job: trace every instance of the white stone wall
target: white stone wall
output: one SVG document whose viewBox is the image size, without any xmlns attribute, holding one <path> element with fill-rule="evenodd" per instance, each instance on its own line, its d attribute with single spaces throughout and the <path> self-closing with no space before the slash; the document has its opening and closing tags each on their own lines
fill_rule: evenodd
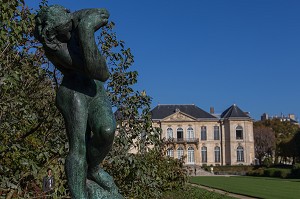
<svg viewBox="0 0 300 199">
<path fill-rule="evenodd" d="M 182 147 L 184 150 L 185 164 L 191 164 L 187 161 L 188 152 L 188 148 L 191 147 L 194 149 L 194 163 L 190 163 L 192 164 L 201 165 L 205 164 L 208 165 L 221 165 L 222 162 L 215 163 L 215 155 L 214 150 L 217 145 L 221 148 L 221 155 L 220 159 L 223 160 L 223 165 L 236 165 L 240 164 L 247 165 L 254 163 L 254 151 L 253 128 L 253 122 L 250 120 L 230 120 L 224 121 L 222 125 L 220 123 L 217 119 L 210 121 L 206 120 L 200 121 L 193 118 L 187 116 L 179 112 L 172 115 L 158 122 L 154 123 L 154 126 L 162 128 L 161 138 L 167 138 L 167 129 L 172 127 L 173 131 L 173 138 L 177 138 L 177 129 L 182 127 L 183 131 L 183 139 L 187 138 L 187 128 L 192 127 L 194 131 L 194 136 L 199 139 L 199 143 L 188 143 L 190 142 L 182 143 L 174 143 L 169 145 L 169 148 L 173 148 L 174 153 L 174 157 L 177 158 L 177 151 L 178 147 Z M 237 147 L 241 145 L 244 149 L 244 162 L 237 162 Z M 239 140 L 236 139 L 236 127 L 240 125 L 243 129 L 243 139 Z M 202 162 L 201 151 L 202 146 L 207 147 L 207 163 Z M 201 140 L 201 127 L 206 125 L 207 135 L 207 140 Z M 220 137 L 220 140 L 214 140 L 214 126 L 219 126 Z M 222 143 L 221 140 L 221 135 L 222 137 Z"/>
</svg>

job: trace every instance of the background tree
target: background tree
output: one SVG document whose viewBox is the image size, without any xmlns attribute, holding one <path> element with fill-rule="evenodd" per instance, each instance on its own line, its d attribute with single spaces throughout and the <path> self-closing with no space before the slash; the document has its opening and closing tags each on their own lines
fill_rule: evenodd
<svg viewBox="0 0 300 199">
<path fill-rule="evenodd" d="M 295 155 L 295 163 L 297 160 L 297 163 L 300 163 L 300 130 L 294 135 L 293 140 L 293 144 L 295 151 L 294 149 Z"/>
<path fill-rule="evenodd" d="M 287 158 L 290 157 L 292 158 L 292 164 L 299 163 L 300 161 L 300 129 L 294 136 L 289 139 L 287 139 L 280 143 L 280 149 L 281 147 L 280 154 L 283 158 L 284 161 L 287 161 Z"/>
<path fill-rule="evenodd" d="M 260 121 L 256 122 L 256 126 L 263 126 L 271 128 L 275 133 L 276 143 L 274 162 L 276 164 L 281 163 L 285 160 L 287 160 L 287 157 L 293 157 L 289 155 L 292 153 L 289 151 L 293 150 L 289 147 L 290 146 L 283 144 L 289 142 L 294 136 L 299 129 L 299 126 L 293 124 L 288 121 L 279 121 L 281 120 L 276 118 L 270 120 Z"/>
<path fill-rule="evenodd" d="M 260 166 L 262 163 L 263 158 L 268 157 L 273 157 L 273 153 L 275 149 L 275 142 L 276 142 L 275 138 L 275 134 L 273 130 L 269 127 L 261 126 L 256 126 L 254 123 L 254 142 L 255 154 L 256 158 L 258 158 Z"/>
</svg>

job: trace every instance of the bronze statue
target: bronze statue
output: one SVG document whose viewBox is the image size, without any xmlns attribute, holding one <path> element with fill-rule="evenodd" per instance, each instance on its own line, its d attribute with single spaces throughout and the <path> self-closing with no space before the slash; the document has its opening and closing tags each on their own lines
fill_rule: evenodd
<svg viewBox="0 0 300 199">
<path fill-rule="evenodd" d="M 58 5 L 41 8 L 36 17 L 36 23 L 35 36 L 43 45 L 47 57 L 64 75 L 62 82 L 58 90 L 56 98 L 56 105 L 64 117 L 66 129 L 69 141 L 69 153 L 66 159 L 66 173 L 71 194 L 73 199 L 81 199 L 118 198 L 122 198 L 111 176 L 98 166 L 103 160 L 111 148 L 114 137 L 116 125 L 115 119 L 105 90 L 103 84 L 109 78 L 109 73 L 105 59 L 101 54 L 95 42 L 94 32 L 107 24 L 109 14 L 107 10 L 103 9 L 85 9 L 72 13 L 63 7 Z"/>
</svg>

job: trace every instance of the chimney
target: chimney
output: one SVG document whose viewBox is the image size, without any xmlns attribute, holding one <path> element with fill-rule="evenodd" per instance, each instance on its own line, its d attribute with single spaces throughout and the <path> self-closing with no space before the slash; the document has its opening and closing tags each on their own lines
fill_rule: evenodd
<svg viewBox="0 0 300 199">
<path fill-rule="evenodd" d="M 264 121 L 269 119 L 269 118 L 267 113 L 263 113 L 261 117 L 261 121 Z"/>
<path fill-rule="evenodd" d="M 210 114 L 214 114 L 214 107 L 210 107 Z"/>
</svg>

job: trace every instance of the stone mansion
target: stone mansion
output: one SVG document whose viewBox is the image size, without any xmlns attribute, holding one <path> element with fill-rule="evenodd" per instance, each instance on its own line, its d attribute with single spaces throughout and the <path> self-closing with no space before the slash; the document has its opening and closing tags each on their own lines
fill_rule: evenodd
<svg viewBox="0 0 300 199">
<path fill-rule="evenodd" d="M 184 158 L 185 164 L 198 166 L 207 165 L 249 165 L 254 163 L 255 155 L 254 150 L 253 127 L 253 121 L 250 116 L 234 104 L 227 109 L 222 113 L 218 115 L 214 114 L 213 107 L 209 113 L 192 104 L 193 105 L 157 105 L 151 112 L 154 127 L 158 127 L 162 129 L 161 138 L 165 138 L 168 142 L 167 153 L 168 156 L 176 158 Z"/>
</svg>

